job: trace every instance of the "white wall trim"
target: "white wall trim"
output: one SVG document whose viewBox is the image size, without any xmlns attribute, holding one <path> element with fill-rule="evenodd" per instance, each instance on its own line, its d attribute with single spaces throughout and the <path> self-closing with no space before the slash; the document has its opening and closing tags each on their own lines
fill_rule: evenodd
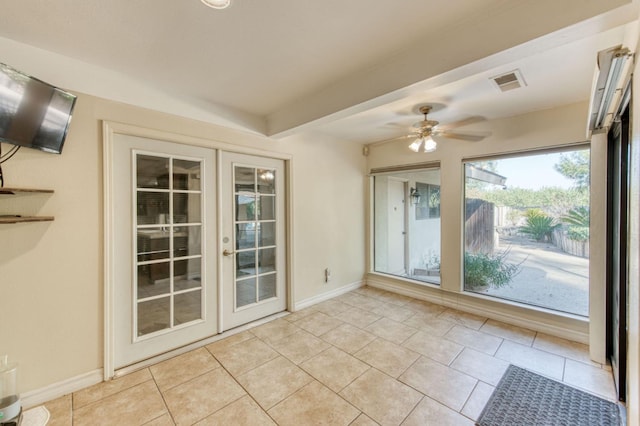
<svg viewBox="0 0 640 426">
<path fill-rule="evenodd" d="M 107 380 L 114 375 L 114 300 L 114 287 L 113 283 L 114 269 L 113 236 L 114 204 L 112 198 L 113 174 L 112 166 L 113 158 L 113 143 L 114 129 L 106 122 L 102 122 L 103 150 L 103 263 L 104 275 L 103 279 L 104 317 L 103 380 Z"/>
<path fill-rule="evenodd" d="M 357 281 L 332 290 L 324 293 L 319 294 L 295 303 L 295 311 L 297 311 L 344 294 L 361 287 L 364 285 L 363 281 Z"/>
<path fill-rule="evenodd" d="M 222 151 L 258 156 L 283 160 L 292 160 L 291 154 L 265 149 L 242 145 L 217 139 L 211 139 L 158 129 L 144 127 L 139 125 L 108 120 L 104 120 L 104 124 L 109 130 L 109 135 L 118 134 L 127 135 L 183 144 L 208 148 L 215 149 Z"/>
<path fill-rule="evenodd" d="M 42 404 L 49 401 L 99 383 L 103 382 L 103 369 L 97 369 L 62 381 L 51 384 L 42 388 L 23 393 L 21 399 L 24 409 L 28 409 Z"/>
<path fill-rule="evenodd" d="M 589 245 L 590 249 L 589 258 L 588 282 L 589 312 L 590 323 L 589 332 L 589 348 L 591 359 L 602 364 L 607 364 L 607 350 L 606 346 L 607 324 L 606 288 L 607 276 L 606 272 L 607 256 L 606 248 L 607 242 L 606 233 L 607 225 L 606 208 L 602 208 L 603 202 L 607 198 L 606 194 L 607 190 L 606 179 L 590 179 L 590 230 Z M 607 145 L 607 133 L 593 135 L 590 146 L 590 176 L 607 176 Z"/>
<path fill-rule="evenodd" d="M 569 316 L 565 317 L 561 315 L 495 301 L 478 296 L 448 292 L 437 289 L 423 288 L 414 288 L 401 284 L 392 282 L 384 277 L 370 275 L 367 279 L 367 285 L 455 309 L 489 318 L 513 325 L 586 344 L 589 342 L 588 321 L 577 319 Z"/>
</svg>

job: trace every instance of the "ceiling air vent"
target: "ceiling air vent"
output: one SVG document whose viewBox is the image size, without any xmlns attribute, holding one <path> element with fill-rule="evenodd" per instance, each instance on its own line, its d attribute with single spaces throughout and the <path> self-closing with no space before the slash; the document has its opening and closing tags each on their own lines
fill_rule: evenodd
<svg viewBox="0 0 640 426">
<path fill-rule="evenodd" d="M 500 91 L 505 92 L 511 90 L 527 86 L 524 80 L 520 71 L 519 70 L 515 70 L 504 74 L 490 78 L 490 79 L 496 86 Z"/>
</svg>

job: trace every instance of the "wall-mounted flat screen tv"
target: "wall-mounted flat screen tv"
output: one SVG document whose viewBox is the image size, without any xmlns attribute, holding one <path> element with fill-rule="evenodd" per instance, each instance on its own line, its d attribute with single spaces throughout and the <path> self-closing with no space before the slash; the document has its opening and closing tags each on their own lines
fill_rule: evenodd
<svg viewBox="0 0 640 426">
<path fill-rule="evenodd" d="M 12 144 L 41 150 L 52 153 L 61 153 L 77 97 L 49 84 L 20 72 L 7 65 L 0 63 L 0 141 Z"/>
</svg>

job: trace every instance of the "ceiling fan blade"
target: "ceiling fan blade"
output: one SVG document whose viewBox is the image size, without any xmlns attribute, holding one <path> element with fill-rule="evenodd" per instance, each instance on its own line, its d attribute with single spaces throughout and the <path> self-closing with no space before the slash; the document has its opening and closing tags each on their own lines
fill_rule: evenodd
<svg viewBox="0 0 640 426">
<path fill-rule="evenodd" d="M 471 133 L 460 133 L 445 131 L 439 131 L 433 134 L 437 137 L 442 137 L 446 138 L 463 140 L 473 142 L 477 142 L 482 140 L 491 135 L 487 132 L 483 133 L 479 132 Z"/>
<path fill-rule="evenodd" d="M 473 116 L 468 118 L 461 120 L 444 124 L 438 126 L 438 129 L 445 131 L 464 126 L 481 122 L 486 121 L 485 117 L 477 116 Z"/>
</svg>

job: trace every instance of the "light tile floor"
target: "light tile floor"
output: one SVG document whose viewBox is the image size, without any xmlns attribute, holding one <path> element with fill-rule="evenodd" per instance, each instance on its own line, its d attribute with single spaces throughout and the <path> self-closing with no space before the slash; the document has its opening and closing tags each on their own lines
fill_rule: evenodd
<svg viewBox="0 0 640 426">
<path fill-rule="evenodd" d="M 611 400 L 616 400 L 610 368 L 589 361 L 587 346 L 373 288 L 364 287 L 336 298 L 248 330 L 112 381 L 96 385 L 44 404 L 51 413 L 50 425 L 274 425 L 398 425 L 473 425 L 508 365 L 512 363 Z"/>
</svg>

